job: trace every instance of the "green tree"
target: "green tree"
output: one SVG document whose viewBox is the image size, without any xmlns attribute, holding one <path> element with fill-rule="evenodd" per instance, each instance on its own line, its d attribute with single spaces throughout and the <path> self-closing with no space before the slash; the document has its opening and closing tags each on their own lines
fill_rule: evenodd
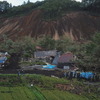
<svg viewBox="0 0 100 100">
<path fill-rule="evenodd" d="M 6 1 L 0 1 L 0 10 L 4 12 L 5 10 L 6 12 L 8 8 L 9 10 L 10 4 Z"/>
<path fill-rule="evenodd" d="M 46 50 L 50 50 L 55 49 L 55 41 L 56 40 L 52 39 L 53 38 L 49 36 L 45 36 L 44 38 L 38 40 L 37 46 L 38 45 L 45 49 Z"/>
<path fill-rule="evenodd" d="M 96 33 L 92 38 L 91 41 L 90 41 L 85 44 L 83 44 L 84 49 L 83 47 L 80 51 L 80 53 L 78 53 L 78 57 L 79 56 L 77 61 L 76 61 L 82 69 L 89 70 L 90 72 L 90 70 L 94 71 L 92 70 L 96 71 L 100 71 L 100 67 L 99 69 L 100 63 L 100 47 L 99 43 L 100 39 L 100 33 Z"/>
<path fill-rule="evenodd" d="M 27 2 L 23 1 L 23 5 L 27 4 L 25 3 Z"/>
<path fill-rule="evenodd" d="M 100 13 L 100 0 L 82 0 L 82 4 L 81 2 L 83 8 L 88 11 L 90 12 L 99 13 Z"/>
<path fill-rule="evenodd" d="M 79 9 L 80 3 L 72 0 L 43 0 L 45 1 L 43 5 L 41 7 L 44 11 L 44 18 L 47 19 L 54 19 L 58 17 L 60 17 L 65 13 L 68 11 Z"/>
<path fill-rule="evenodd" d="M 71 39 L 66 37 L 62 37 L 60 40 L 56 40 L 56 43 L 55 48 L 59 51 L 65 52 L 70 51 L 71 51 L 72 43 Z"/>
<path fill-rule="evenodd" d="M 27 3 L 30 3 L 30 0 L 28 0 Z"/>
<path fill-rule="evenodd" d="M 23 51 L 22 49 L 23 53 L 22 51 L 23 56 L 30 57 L 32 57 L 35 50 L 35 46 L 36 46 L 35 40 L 31 37 L 29 36 L 24 37 L 21 41 L 21 42 L 23 45 Z"/>
<path fill-rule="evenodd" d="M 29 36 L 26 36 L 16 41 L 13 41 L 5 36 L 4 35 L 4 40 L 2 44 L 0 46 L 0 50 L 3 51 L 8 52 L 11 56 L 9 60 L 10 64 L 9 63 L 9 68 L 17 68 L 20 60 L 21 60 L 21 57 L 28 58 L 28 57 L 32 57 L 35 49 L 35 44 L 34 39 Z"/>
</svg>

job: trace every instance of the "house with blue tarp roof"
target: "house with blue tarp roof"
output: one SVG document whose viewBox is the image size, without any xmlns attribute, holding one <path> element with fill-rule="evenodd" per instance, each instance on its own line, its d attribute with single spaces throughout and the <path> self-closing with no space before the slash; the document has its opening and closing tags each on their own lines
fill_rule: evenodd
<svg viewBox="0 0 100 100">
<path fill-rule="evenodd" d="M 6 58 L 7 53 L 4 53 L 0 52 L 0 67 L 2 67 L 2 65 L 6 62 L 7 58 L 7 56 Z"/>
<path fill-rule="evenodd" d="M 0 57 L 0 63 L 4 63 L 7 59 L 7 57 Z"/>
</svg>

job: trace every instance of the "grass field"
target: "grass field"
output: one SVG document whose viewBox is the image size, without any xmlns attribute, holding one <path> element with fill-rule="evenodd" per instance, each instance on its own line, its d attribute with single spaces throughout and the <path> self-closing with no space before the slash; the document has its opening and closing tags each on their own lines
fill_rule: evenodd
<svg viewBox="0 0 100 100">
<path fill-rule="evenodd" d="M 0 87 L 0 100 L 91 100 L 87 98 L 87 97 L 74 94 L 70 94 L 72 93 L 56 90 L 51 90 L 39 89 L 41 90 L 34 88 L 23 87 L 25 86 L 21 87 Z M 94 100 L 100 100 L 98 99 L 91 99 Z"/>
<path fill-rule="evenodd" d="M 0 87 L 0 100 L 36 100 L 36 95 L 35 97 L 34 93 L 31 92 L 28 88 L 24 87 Z"/>
<path fill-rule="evenodd" d="M 95 90 L 99 87 L 94 86 L 96 87 L 88 87 L 87 85 L 83 85 L 82 82 L 75 80 L 72 81 L 64 79 L 65 78 L 60 79 L 62 78 L 55 78 L 39 75 L 25 75 L 20 77 L 16 75 L 2 75 L 4 74 L 0 75 L 0 100 L 100 100 L 100 98 L 99 91 Z M 83 93 L 82 91 L 81 95 L 73 92 L 68 91 L 64 91 L 63 88 L 60 92 L 60 89 L 54 87 L 56 83 L 57 85 L 58 83 L 63 84 L 73 84 L 74 87 L 78 86 L 79 88 L 80 86 L 84 88 Z M 86 91 L 90 88 L 91 89 L 91 93 L 89 93 Z M 32 86 L 30 86 L 30 84 L 35 84 Z M 79 91 L 78 89 L 77 91 Z"/>
<path fill-rule="evenodd" d="M 47 91 L 49 90 L 45 90 L 41 92 L 45 95 L 45 96 L 47 99 L 48 100 L 90 100 L 88 98 L 77 95 L 73 94 L 63 91 L 53 90 L 51 90 Z"/>
</svg>

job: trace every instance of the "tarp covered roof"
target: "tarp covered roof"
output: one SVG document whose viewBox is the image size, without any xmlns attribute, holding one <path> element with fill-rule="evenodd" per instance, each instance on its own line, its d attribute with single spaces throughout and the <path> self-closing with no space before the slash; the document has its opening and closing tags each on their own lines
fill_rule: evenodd
<svg viewBox="0 0 100 100">
<path fill-rule="evenodd" d="M 5 62 L 7 59 L 6 55 L 9 55 L 7 54 L 9 53 L 5 52 L 6 53 L 0 52 L 0 64 L 5 63 Z"/>
<path fill-rule="evenodd" d="M 4 63 L 7 59 L 6 57 L 0 57 L 0 63 Z"/>
</svg>

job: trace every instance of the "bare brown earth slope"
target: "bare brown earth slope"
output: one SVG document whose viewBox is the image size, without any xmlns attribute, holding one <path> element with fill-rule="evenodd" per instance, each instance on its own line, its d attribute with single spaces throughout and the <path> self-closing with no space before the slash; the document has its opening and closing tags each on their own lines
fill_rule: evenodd
<svg viewBox="0 0 100 100">
<path fill-rule="evenodd" d="M 84 12 L 74 12 L 67 14 L 61 18 L 55 21 L 47 21 L 43 20 L 42 15 L 43 15 L 41 10 L 35 10 L 25 16 L 16 17 L 8 18 L 1 18 L 0 21 L 0 35 L 5 34 L 9 36 L 9 37 L 13 39 L 17 37 L 26 36 L 24 35 L 29 35 L 33 37 L 39 37 L 44 35 L 48 35 L 48 34 L 52 36 L 53 38 L 58 39 L 59 39 L 59 36 L 64 36 L 69 37 L 74 40 L 87 39 L 89 39 L 93 33 L 100 31 L 100 17 L 94 16 L 92 16 Z"/>
</svg>

